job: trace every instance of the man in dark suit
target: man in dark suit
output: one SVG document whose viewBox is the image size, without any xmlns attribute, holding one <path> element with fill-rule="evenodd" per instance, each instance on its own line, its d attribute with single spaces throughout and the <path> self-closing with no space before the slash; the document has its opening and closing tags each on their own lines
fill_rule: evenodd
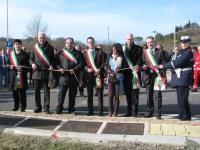
<svg viewBox="0 0 200 150">
<path fill-rule="evenodd" d="M 38 36 L 38 43 L 34 46 L 34 50 L 32 52 L 30 56 L 30 65 L 32 66 L 33 72 L 32 79 L 34 80 L 35 90 L 35 99 L 36 107 L 34 111 L 36 113 L 38 113 L 42 111 L 41 101 L 41 97 L 40 92 L 42 86 L 44 90 L 44 113 L 45 111 L 48 115 L 50 113 L 49 109 L 50 105 L 50 90 L 48 86 L 49 69 L 53 69 L 54 62 L 55 58 L 54 53 L 54 48 L 50 45 L 46 39 L 46 34 L 44 33 L 39 33 Z"/>
<path fill-rule="evenodd" d="M 13 111 L 18 111 L 19 107 L 20 107 L 21 112 L 24 112 L 26 108 L 27 103 L 26 102 L 26 90 L 28 86 L 27 85 L 27 71 L 29 71 L 25 67 L 29 67 L 29 58 L 28 54 L 24 51 L 22 49 L 22 41 L 18 39 L 15 39 L 14 42 L 14 50 L 11 52 L 10 57 L 9 67 L 10 69 L 10 80 L 9 89 L 12 90 L 13 94 L 14 102 L 14 106 Z M 23 67 L 21 67 L 22 65 Z"/>
<path fill-rule="evenodd" d="M 161 115 L 162 99 L 162 95 L 161 91 L 154 90 L 154 83 L 156 76 L 157 78 L 157 73 L 154 72 L 151 67 L 149 63 L 147 58 L 143 54 L 143 78 L 142 76 L 143 83 L 146 87 L 147 95 L 147 112 L 146 112 L 144 117 L 148 118 L 153 116 L 154 109 L 155 109 L 156 117 L 157 119 L 161 119 Z M 155 47 L 155 43 L 154 38 L 150 36 L 146 39 L 146 43 L 149 50 L 150 49 L 153 55 L 155 60 L 158 65 L 161 64 L 165 63 L 168 60 L 166 60 L 164 52 L 159 50 L 156 48 Z"/>
<path fill-rule="evenodd" d="M 179 119 L 183 121 L 191 120 L 191 115 L 189 103 L 188 99 L 189 93 L 189 86 L 191 82 L 192 74 L 192 69 L 194 61 L 193 60 L 193 54 L 190 45 L 190 40 L 191 40 L 189 36 L 182 36 L 181 39 L 181 45 L 182 49 L 180 49 L 177 53 L 176 57 L 171 60 L 172 61 L 164 64 L 165 65 L 160 65 L 159 68 L 163 69 L 172 69 L 172 73 L 171 82 L 172 87 L 176 88 L 178 105 L 179 107 Z"/>
<path fill-rule="evenodd" d="M 106 61 L 107 55 L 102 51 L 104 50 L 95 47 L 95 41 L 93 37 L 88 37 L 87 40 L 88 49 L 85 50 L 85 58 L 88 65 L 86 66 L 85 67 L 86 72 L 88 73 L 87 82 L 88 103 L 88 115 L 93 115 L 93 93 L 95 85 L 95 80 L 99 80 L 96 82 L 100 82 L 99 84 L 102 86 L 98 87 L 97 88 L 98 103 L 98 107 L 99 115 L 102 116 L 103 114 L 103 92 L 104 74 L 104 66 Z M 94 65 L 92 66 L 90 61 L 86 55 L 86 53 L 88 50 L 92 52 Z M 94 71 L 94 66 L 97 69 L 95 70 Z"/>
<path fill-rule="evenodd" d="M 128 117 L 132 115 L 136 117 L 138 112 L 139 92 L 139 87 L 133 89 L 132 80 L 132 78 L 133 74 L 131 70 L 126 70 L 124 74 L 125 76 L 125 87 L 127 103 L 127 114 L 126 112 L 125 116 Z M 123 46 L 124 55 L 126 56 L 125 58 L 130 60 L 134 68 L 135 66 L 136 70 L 136 71 L 139 78 L 139 83 L 140 81 L 140 74 L 141 74 L 140 70 L 142 63 L 142 54 L 143 52 L 142 47 L 139 46 L 134 43 L 134 39 L 133 34 L 132 35 L 131 33 L 126 36 L 126 43 L 124 47 Z M 129 64 L 128 67 L 130 67 Z"/>
<path fill-rule="evenodd" d="M 74 39 L 70 37 L 67 37 L 66 40 L 65 48 L 58 53 L 56 60 L 57 67 L 60 71 L 59 86 L 58 100 L 58 104 L 56 112 L 57 114 L 61 114 L 63 110 L 63 105 L 66 93 L 69 88 L 69 103 L 68 110 L 69 114 L 74 114 L 75 112 L 75 98 L 77 93 L 77 89 L 79 85 L 79 80 L 80 71 L 83 66 L 83 62 L 82 57 L 80 52 L 74 48 Z M 68 71 L 63 71 L 65 70 L 70 70 Z"/>
</svg>

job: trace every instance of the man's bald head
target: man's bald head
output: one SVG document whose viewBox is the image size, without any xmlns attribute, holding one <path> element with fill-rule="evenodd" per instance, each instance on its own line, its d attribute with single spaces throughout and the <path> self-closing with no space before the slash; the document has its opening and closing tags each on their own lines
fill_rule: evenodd
<svg viewBox="0 0 200 150">
<path fill-rule="evenodd" d="M 126 38 L 127 46 L 130 47 L 131 47 L 131 46 L 134 42 L 134 37 L 132 33 L 128 33 L 130 34 L 127 34 Z"/>
</svg>

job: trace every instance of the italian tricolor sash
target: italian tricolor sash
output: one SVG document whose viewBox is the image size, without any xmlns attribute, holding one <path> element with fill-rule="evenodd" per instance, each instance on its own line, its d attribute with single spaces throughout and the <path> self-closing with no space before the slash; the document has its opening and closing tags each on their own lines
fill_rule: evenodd
<svg viewBox="0 0 200 150">
<path fill-rule="evenodd" d="M 95 64 L 94 59 L 94 55 L 92 49 L 88 49 L 86 50 L 85 51 L 85 55 L 88 66 L 92 68 L 94 73 L 97 73 L 98 71 L 98 70 Z"/>
<path fill-rule="evenodd" d="M 154 85 L 154 90 L 156 90 L 161 91 L 166 89 L 166 87 L 167 83 L 166 78 L 165 78 L 161 76 L 159 71 L 157 67 L 155 66 L 158 66 L 157 62 L 156 62 L 154 57 L 151 51 L 151 49 L 147 49 L 143 51 L 145 52 L 144 53 L 146 58 L 149 63 L 150 68 L 156 73 L 157 73 L 157 77 L 155 78 Z"/>
<path fill-rule="evenodd" d="M 151 51 L 151 49 L 147 49 L 143 51 L 145 52 L 144 53 L 147 60 L 151 69 L 156 73 L 159 73 L 159 71 L 156 66 L 158 66 L 156 61 L 155 60 L 155 59 Z"/>
<path fill-rule="evenodd" d="M 102 82 L 100 77 L 96 77 L 95 82 L 96 88 L 102 88 Z"/>
<path fill-rule="evenodd" d="M 63 50 L 63 54 L 67 59 L 68 60 L 75 64 L 77 64 L 77 60 L 71 52 L 69 52 L 65 47 Z"/>
<path fill-rule="evenodd" d="M 132 82 L 131 80 L 132 84 L 132 88 L 135 89 L 141 88 L 140 87 L 140 83 L 138 75 L 136 71 L 134 70 L 132 70 Z M 133 65 L 131 61 L 127 55 L 126 55 L 125 51 L 126 49 L 124 45 L 123 48 L 124 55 L 130 68 L 133 68 Z"/>
<path fill-rule="evenodd" d="M 41 48 L 39 47 L 38 42 L 34 47 L 34 49 L 36 53 L 43 62 L 48 66 L 50 66 L 50 62 L 48 58 Z"/>
<path fill-rule="evenodd" d="M 23 78 L 21 72 L 22 71 L 17 71 L 17 74 L 15 78 L 15 87 L 16 89 L 20 89 L 23 88 Z M 11 63 L 16 69 L 19 65 L 15 52 L 15 50 L 14 50 L 10 53 L 10 57 Z"/>
<path fill-rule="evenodd" d="M 17 58 L 15 52 L 15 50 L 14 50 L 10 53 L 10 57 L 11 63 L 15 68 L 17 68 L 19 64 L 18 63 Z"/>
</svg>

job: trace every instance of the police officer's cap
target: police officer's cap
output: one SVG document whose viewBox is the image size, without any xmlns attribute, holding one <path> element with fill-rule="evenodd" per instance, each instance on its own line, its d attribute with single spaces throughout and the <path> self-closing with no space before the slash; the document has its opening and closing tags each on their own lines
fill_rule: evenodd
<svg viewBox="0 0 200 150">
<path fill-rule="evenodd" d="M 188 36 L 181 36 L 180 42 L 182 43 L 186 43 L 191 41 L 191 40 L 190 36 L 186 35 Z"/>
</svg>

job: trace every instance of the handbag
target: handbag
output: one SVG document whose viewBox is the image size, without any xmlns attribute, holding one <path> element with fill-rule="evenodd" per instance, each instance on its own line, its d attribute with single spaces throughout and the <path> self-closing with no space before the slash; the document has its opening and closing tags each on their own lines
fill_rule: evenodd
<svg viewBox="0 0 200 150">
<path fill-rule="evenodd" d="M 117 75 L 110 74 L 108 78 L 108 82 L 111 83 L 115 83 L 119 82 L 119 81 L 116 76 Z"/>
</svg>

